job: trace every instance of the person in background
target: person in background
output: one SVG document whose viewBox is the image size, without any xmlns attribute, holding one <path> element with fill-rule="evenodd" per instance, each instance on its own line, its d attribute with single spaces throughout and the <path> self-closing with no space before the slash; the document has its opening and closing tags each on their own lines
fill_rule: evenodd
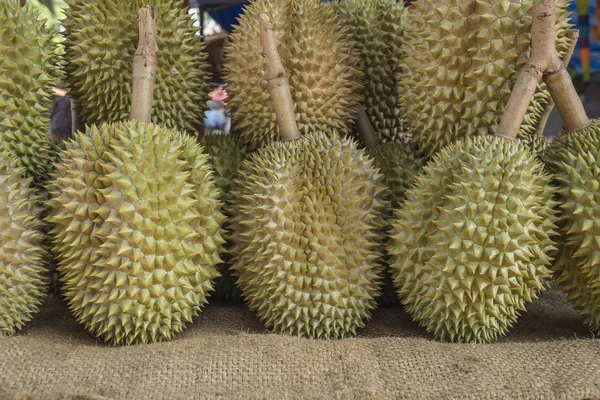
<svg viewBox="0 0 600 400">
<path fill-rule="evenodd" d="M 210 109 L 204 113 L 206 117 L 203 119 L 204 127 L 204 134 L 229 134 L 229 131 L 231 123 L 231 119 L 228 114 L 228 105 L 225 100 L 228 96 L 223 84 L 217 83 L 212 83 L 215 88 L 212 92 L 209 93 L 211 99 L 207 103 Z"/>
<path fill-rule="evenodd" d="M 73 130 L 71 106 L 71 99 L 62 88 L 54 88 L 54 92 L 55 96 L 53 105 L 50 111 L 50 117 L 51 121 L 50 126 L 50 141 L 53 142 L 60 140 L 67 140 L 73 137 Z"/>
</svg>

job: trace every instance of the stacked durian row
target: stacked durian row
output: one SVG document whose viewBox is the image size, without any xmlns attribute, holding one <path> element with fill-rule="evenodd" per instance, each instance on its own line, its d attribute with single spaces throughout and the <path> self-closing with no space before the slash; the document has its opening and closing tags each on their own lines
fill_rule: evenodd
<svg viewBox="0 0 600 400">
<path fill-rule="evenodd" d="M 226 65 L 237 142 L 228 137 L 199 137 L 200 145 L 188 134 L 198 129 L 206 86 L 204 56 L 191 21 L 175 0 L 116 2 L 71 0 L 65 27 L 65 73 L 87 128 L 65 145 L 47 186 L 51 153 L 44 131 L 48 94 L 57 77 L 48 32 L 43 32 L 32 10 L 9 2 L 0 4 L 0 20 L 12 22 L 0 32 L 3 44 L 0 107 L 3 123 L 2 194 L 3 235 L 0 272 L 0 332 L 13 333 L 33 317 L 45 293 L 43 235 L 53 239 L 65 298 L 76 319 L 101 338 L 116 344 L 160 341 L 173 337 L 201 311 L 221 274 L 218 290 L 225 297 L 242 297 L 267 326 L 277 332 L 317 338 L 338 338 L 352 335 L 369 320 L 388 273 L 406 310 L 438 339 L 487 342 L 505 334 L 526 306 L 547 287 L 554 269 L 590 325 L 600 330 L 596 285 L 595 196 L 597 178 L 594 133 L 568 136 L 569 145 L 548 153 L 559 184 L 560 206 L 553 199 L 556 190 L 547 171 L 529 147 L 548 96 L 545 85 L 539 85 L 520 129 L 521 142 L 493 137 L 519 71 L 530 56 L 532 1 L 486 0 L 419 0 L 412 10 L 393 0 L 346 0 L 329 5 L 315 0 L 256 0 L 246 8 L 231 36 Z M 150 122 L 131 121 L 133 61 L 139 36 L 135 16 L 145 3 L 153 4 L 158 54 Z M 566 1 L 558 0 L 556 47 L 561 55 L 568 50 Z M 49 230 L 40 229 L 39 194 L 31 186 L 50 194 Z"/>
</svg>

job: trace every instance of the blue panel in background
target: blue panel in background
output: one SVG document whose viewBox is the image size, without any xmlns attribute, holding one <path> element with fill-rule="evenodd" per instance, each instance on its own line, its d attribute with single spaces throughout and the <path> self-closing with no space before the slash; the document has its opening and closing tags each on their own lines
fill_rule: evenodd
<svg viewBox="0 0 600 400">
<path fill-rule="evenodd" d="M 243 12 L 243 6 L 240 5 L 216 11 L 209 12 L 209 14 L 222 28 L 228 32 L 231 32 L 233 25 L 237 24 L 236 18 Z"/>
<path fill-rule="evenodd" d="M 589 41 L 590 39 L 591 65 L 591 71 L 594 72 L 600 71 L 600 42 L 594 40 L 590 33 Z M 583 73 L 579 49 L 580 39 L 571 60 L 570 66 L 576 68 L 579 75 Z M 571 1 L 568 10 L 573 13 L 571 17 L 571 22 L 576 25 L 577 30 L 582 28 L 578 25 L 577 1 Z M 591 0 L 590 3 L 590 10 L 589 14 L 590 18 L 590 28 L 596 25 L 594 16 L 596 11 L 595 1 Z M 580 34 L 584 33 L 582 29 Z"/>
</svg>

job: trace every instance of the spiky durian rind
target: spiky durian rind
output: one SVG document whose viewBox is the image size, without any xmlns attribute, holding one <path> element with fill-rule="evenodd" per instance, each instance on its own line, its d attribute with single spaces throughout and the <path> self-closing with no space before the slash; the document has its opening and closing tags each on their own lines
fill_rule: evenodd
<svg viewBox="0 0 600 400">
<path fill-rule="evenodd" d="M 379 168 L 382 175 L 382 183 L 389 189 L 386 193 L 386 200 L 389 204 L 389 215 L 391 216 L 393 210 L 398 208 L 405 198 L 405 193 L 411 186 L 416 178 L 421 172 L 427 160 L 418 150 L 409 144 L 404 142 L 389 142 L 367 151 L 373 157 L 375 167 Z"/>
<path fill-rule="evenodd" d="M 52 105 L 53 88 L 58 82 L 60 64 L 56 52 L 56 44 L 52 40 L 53 34 L 40 19 L 38 10 L 32 5 L 28 4 L 21 8 L 19 1 L 1 1 L 0 7 L 0 151 L 8 151 L 11 156 L 17 158 L 17 165 L 24 168 L 24 177 L 33 177 L 35 186 L 41 187 L 46 179 L 50 148 L 49 139 L 50 122 L 49 111 Z"/>
<path fill-rule="evenodd" d="M 154 92 L 152 121 L 173 128 L 190 131 L 198 130 L 210 89 L 207 83 L 208 69 L 203 43 L 196 34 L 198 29 L 178 0 L 132 0 L 124 1 L 102 0 L 90 2 L 85 0 L 68 0 L 69 6 L 66 11 L 66 19 L 62 22 L 65 28 L 65 69 L 78 112 L 83 122 L 87 124 L 113 123 L 127 120 L 130 114 L 131 102 L 131 87 L 133 68 L 132 60 L 138 44 L 139 30 L 137 16 L 139 8 L 147 4 L 154 6 L 157 28 L 158 62 Z"/>
<path fill-rule="evenodd" d="M 401 141 L 408 137 L 402 118 L 402 112 L 398 104 L 399 94 L 398 78 L 401 71 L 401 61 L 404 56 L 403 35 L 406 16 L 404 2 L 393 0 L 337 0 L 332 3 L 353 33 L 362 57 L 361 68 L 365 73 L 364 105 L 367 114 L 375 129 L 379 138 L 382 143 Z"/>
<path fill-rule="evenodd" d="M 223 202 L 228 203 L 230 199 L 229 193 L 233 183 L 233 178 L 237 172 L 243 160 L 247 158 L 250 153 L 250 149 L 244 145 L 235 137 L 231 135 L 199 135 L 198 140 L 210 156 L 212 166 L 215 173 L 215 180 L 217 185 L 223 193 Z M 241 300 L 241 296 L 235 282 L 235 278 L 232 275 L 229 269 L 231 256 L 228 252 L 229 244 L 225 244 L 225 253 L 222 254 L 223 262 L 217 266 L 221 275 L 216 281 L 214 297 L 229 301 L 236 302 Z M 227 230 L 227 220 L 224 225 Z"/>
<path fill-rule="evenodd" d="M 543 166 L 521 141 L 503 139 L 487 135 L 462 140 L 443 149 L 424 167 L 424 173 L 417 178 L 414 187 L 408 191 L 405 203 L 397 212 L 387 249 L 394 259 L 391 265 L 400 298 L 411 317 L 438 339 L 461 342 L 489 342 L 505 334 L 528 303 L 546 288 L 545 282 L 550 275 L 548 253 L 555 249 L 553 240 L 556 218 L 550 176 L 544 172 Z"/>
<path fill-rule="evenodd" d="M 215 267 L 221 261 L 219 254 L 224 241 L 221 237 L 224 217 L 221 211 L 220 192 L 214 183 L 207 155 L 203 153 L 192 136 L 156 125 L 133 122 L 87 127 L 85 133 L 77 134 L 60 154 L 62 162 L 57 168 L 56 177 L 50 188 L 52 213 L 48 219 L 54 225 L 55 249 L 59 255 L 59 268 L 64 286 L 63 293 L 76 319 L 94 334 L 113 344 L 133 344 L 167 340 L 180 331 L 198 314 L 205 303 L 218 273 Z"/>
<path fill-rule="evenodd" d="M 2 152 L 0 156 L 0 230 L 2 238 L 0 242 L 0 335 L 11 335 L 25 326 L 35 316 L 47 292 L 48 276 L 43 260 L 47 256 L 42 246 L 43 236 L 39 230 L 40 223 L 38 201 L 33 188 L 31 178 L 23 178 L 24 168 L 18 167 L 19 161 L 7 152 Z"/>
<path fill-rule="evenodd" d="M 560 219 L 559 223 L 561 236 L 560 253 L 553 268 L 556 272 L 555 277 L 579 312 L 585 323 L 596 333 L 600 333 L 600 120 L 595 120 L 589 127 L 574 133 L 563 134 L 551 145 L 552 151 L 548 156 L 550 165 L 559 186 L 558 192 L 560 204 Z"/>
<path fill-rule="evenodd" d="M 523 139 L 522 139 L 531 152 L 537 156 L 542 161 L 550 143 L 546 137 L 537 135 L 532 135 Z"/>
<path fill-rule="evenodd" d="M 320 132 L 307 135 L 295 141 L 275 143 L 260 150 L 243 163 L 232 191 L 231 231 L 232 251 L 232 270 L 238 279 L 238 286 L 250 307 L 267 326 L 275 332 L 314 338 L 340 338 L 352 335 L 369 319 L 380 289 L 381 269 L 381 214 L 385 206 L 381 193 L 385 190 L 380 181 L 380 176 L 364 150 L 357 149 L 356 142 L 350 139 L 342 139 Z"/>
<path fill-rule="evenodd" d="M 275 22 L 275 31 L 278 42 L 278 51 L 289 79 L 298 129 L 304 134 L 315 131 L 321 131 L 332 135 L 349 133 L 358 113 L 358 106 L 362 99 L 360 92 L 362 88 L 363 74 L 359 68 L 360 58 L 351 34 L 332 7 L 317 0 L 256 0 L 245 8 L 231 34 L 231 38 L 225 50 L 224 76 L 228 84 L 233 120 L 242 140 L 254 148 L 259 148 L 280 138 L 265 75 L 266 67 L 259 32 L 259 15 L 266 12 Z"/>
<path fill-rule="evenodd" d="M 399 79 L 402 94 L 400 104 L 405 110 L 405 120 L 415 142 L 424 153 L 430 155 L 456 140 L 477 135 L 494 134 L 521 67 L 529 60 L 531 44 L 531 25 L 530 10 L 533 5 L 533 0 L 514 1 L 510 0 L 424 0 L 413 3 L 416 8 L 409 12 L 405 29 L 406 56 L 401 66 L 403 72 Z M 524 138 L 534 133 L 549 95 L 542 82 L 530 105 L 518 136 Z M 570 44 L 565 32 L 571 27 L 567 10 L 568 0 L 557 0 L 557 49 L 562 56 L 567 50 Z"/>
<path fill-rule="evenodd" d="M 387 189 L 384 193 L 384 197 L 387 203 L 386 209 L 384 213 L 385 223 L 384 231 L 381 235 L 385 236 L 391 227 L 389 224 L 393 214 L 394 210 L 398 208 L 404 200 L 406 191 L 410 188 L 416 178 L 421 172 L 427 160 L 416 148 L 405 142 L 388 142 L 367 151 L 373 159 L 374 166 L 379 169 L 382 175 L 381 180 L 384 185 Z M 377 301 L 383 306 L 392 306 L 398 304 L 399 302 L 392 280 L 392 276 L 386 264 L 383 282 L 381 297 Z M 387 265 L 387 253 L 384 257 Z"/>
</svg>

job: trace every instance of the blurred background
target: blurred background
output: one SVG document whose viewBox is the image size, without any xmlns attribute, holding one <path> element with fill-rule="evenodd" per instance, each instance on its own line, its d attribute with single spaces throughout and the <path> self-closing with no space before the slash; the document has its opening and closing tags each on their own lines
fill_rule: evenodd
<svg viewBox="0 0 600 400">
<path fill-rule="evenodd" d="M 571 21 L 580 31 L 580 38 L 569 67 L 574 82 L 590 117 L 595 118 L 600 118 L 600 27 L 598 23 L 600 7 L 600 0 L 572 0 L 569 9 L 572 14 Z M 181 7 L 188 8 L 188 12 L 198 28 L 199 40 L 205 41 L 212 75 L 212 81 L 219 96 L 223 94 L 219 85 L 222 81 L 223 50 L 231 31 L 248 0 L 181 0 Z M 59 21 L 65 17 L 64 12 L 66 5 L 65 0 L 26 0 L 37 6 L 41 10 L 43 18 L 47 19 L 47 24 L 58 32 L 62 29 Z M 562 125 L 559 114 L 554 110 L 546 127 L 545 135 L 550 138 L 555 137 L 561 131 Z M 404 0 L 408 5 L 416 0 Z M 60 41 L 58 34 L 56 40 Z M 216 100 L 213 98 L 206 101 Z"/>
</svg>

